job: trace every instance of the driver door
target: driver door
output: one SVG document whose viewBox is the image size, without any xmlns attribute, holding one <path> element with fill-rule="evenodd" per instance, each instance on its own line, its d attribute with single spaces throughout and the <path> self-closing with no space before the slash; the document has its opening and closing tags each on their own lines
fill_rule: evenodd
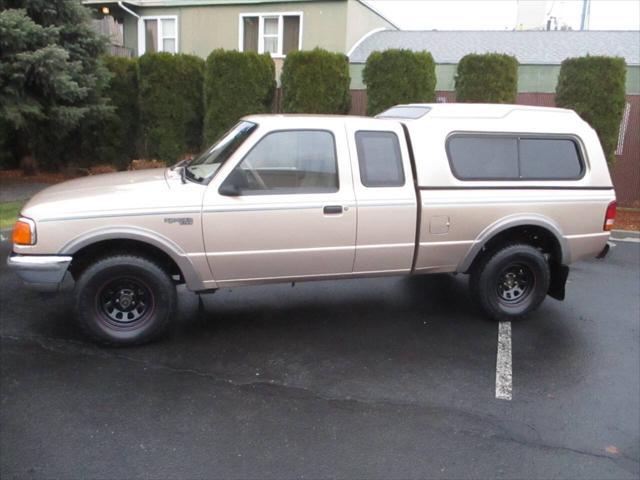
<svg viewBox="0 0 640 480">
<path fill-rule="evenodd" d="M 332 122 L 340 128 L 307 129 L 295 128 L 265 131 L 245 155 L 237 161 L 228 162 L 210 184 L 205 195 L 203 209 L 203 224 L 206 253 L 215 280 L 220 286 L 302 279 L 309 277 L 326 277 L 350 275 L 353 271 L 356 233 L 356 211 L 349 156 L 341 152 L 348 152 L 343 124 Z"/>
</svg>

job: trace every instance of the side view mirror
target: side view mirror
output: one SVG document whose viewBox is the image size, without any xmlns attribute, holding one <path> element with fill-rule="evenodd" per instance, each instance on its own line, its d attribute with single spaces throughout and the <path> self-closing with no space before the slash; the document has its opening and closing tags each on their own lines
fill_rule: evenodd
<svg viewBox="0 0 640 480">
<path fill-rule="evenodd" d="M 238 196 L 241 194 L 241 190 L 238 186 L 227 180 L 220 186 L 219 191 L 218 189 L 220 195 L 227 196 Z"/>
<path fill-rule="evenodd" d="M 246 179 L 241 169 L 236 168 L 229 174 L 222 184 L 219 189 L 219 194 L 225 196 L 238 196 L 242 194 L 242 189 L 247 187 Z"/>
</svg>

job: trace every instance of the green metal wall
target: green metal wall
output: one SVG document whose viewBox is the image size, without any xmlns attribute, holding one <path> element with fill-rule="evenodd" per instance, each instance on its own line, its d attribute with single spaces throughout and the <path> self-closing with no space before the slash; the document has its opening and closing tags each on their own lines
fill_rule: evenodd
<svg viewBox="0 0 640 480">
<path fill-rule="evenodd" d="M 518 91 L 522 93 L 532 92 L 541 93 L 555 93 L 556 84 L 560 69 L 560 65 L 520 65 L 518 71 Z M 436 91 L 453 91 L 455 88 L 455 82 L 456 64 L 436 64 L 436 76 L 437 80 L 436 87 Z M 640 66 L 627 66 L 626 93 L 630 95 L 636 95 L 640 94 Z M 350 64 L 351 84 L 351 89 L 358 90 L 366 88 L 362 80 L 362 71 L 364 68 L 364 64 Z"/>
</svg>

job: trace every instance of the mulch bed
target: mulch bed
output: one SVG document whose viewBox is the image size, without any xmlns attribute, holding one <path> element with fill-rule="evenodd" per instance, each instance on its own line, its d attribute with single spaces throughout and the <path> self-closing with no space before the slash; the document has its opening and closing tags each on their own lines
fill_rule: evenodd
<svg viewBox="0 0 640 480">
<path fill-rule="evenodd" d="M 36 183 L 51 183 L 51 184 L 63 182 L 72 178 L 71 176 L 60 173 L 38 173 L 37 175 L 25 176 L 21 170 L 17 169 L 18 170 L 0 170 L 0 182 L 7 181 L 13 182 Z"/>
<path fill-rule="evenodd" d="M 640 231 L 640 209 L 635 209 L 623 210 L 619 208 L 617 214 L 615 222 L 614 229 L 625 230 Z"/>
</svg>

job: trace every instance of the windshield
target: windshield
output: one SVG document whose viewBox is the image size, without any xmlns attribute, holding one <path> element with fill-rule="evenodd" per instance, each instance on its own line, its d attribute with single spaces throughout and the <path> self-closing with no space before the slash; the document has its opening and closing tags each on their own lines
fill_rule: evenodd
<svg viewBox="0 0 640 480">
<path fill-rule="evenodd" d="M 192 161 L 189 164 L 185 169 L 185 175 L 190 179 L 198 182 L 202 182 L 212 177 L 224 162 L 240 147 L 253 131 L 257 128 L 257 124 L 246 121 L 241 121 L 226 133 L 211 147 Z"/>
</svg>

